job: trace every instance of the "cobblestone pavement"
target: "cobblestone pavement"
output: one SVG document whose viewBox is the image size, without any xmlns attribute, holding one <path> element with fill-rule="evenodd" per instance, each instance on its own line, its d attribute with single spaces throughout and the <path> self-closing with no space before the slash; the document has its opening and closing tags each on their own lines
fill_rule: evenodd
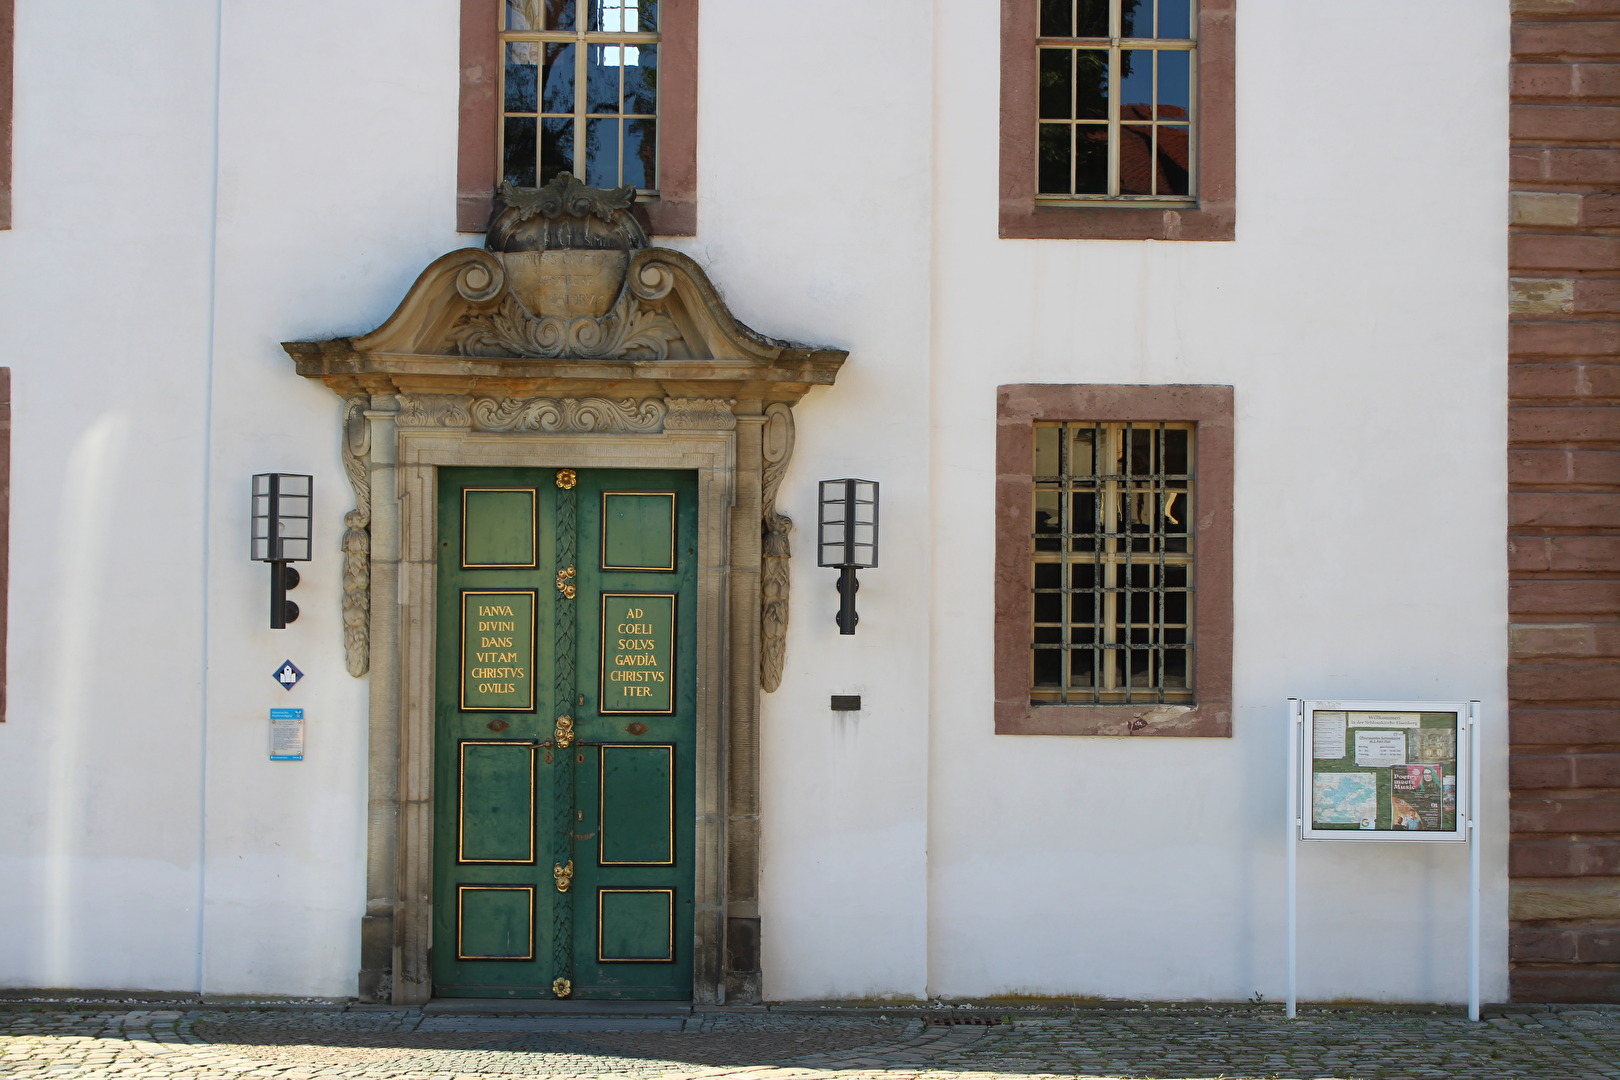
<svg viewBox="0 0 1620 1080">
<path fill-rule="evenodd" d="M 831 1009 L 665 1016 L 475 1016 L 372 1009 L 262 1009 L 106 1010 L 13 1004 L 0 1008 L 0 1077 L 127 1080 L 496 1080 L 503 1077 L 632 1080 L 727 1077 L 736 1080 L 1029 1080 L 1036 1077 L 1262 1080 L 1440 1078 L 1451 1080 L 1576 1080 L 1620 1077 L 1620 1008 L 1599 1006 L 1503 1009 L 1477 1025 L 1450 1014 L 1343 1010 L 1308 1012 L 1290 1022 L 1275 1008 L 1171 1006 L 1072 1010 L 895 1008 L 884 1011 Z"/>
</svg>

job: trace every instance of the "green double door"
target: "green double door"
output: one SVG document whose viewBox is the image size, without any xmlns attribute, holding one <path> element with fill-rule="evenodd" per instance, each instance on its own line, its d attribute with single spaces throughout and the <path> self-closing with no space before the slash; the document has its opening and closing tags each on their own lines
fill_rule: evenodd
<svg viewBox="0 0 1620 1080">
<path fill-rule="evenodd" d="M 433 958 L 436 993 L 443 996 L 685 999 L 691 996 L 692 962 L 696 613 L 696 480 L 692 473 L 639 470 L 442 469 L 440 473 L 436 661 L 435 872 Z"/>
</svg>

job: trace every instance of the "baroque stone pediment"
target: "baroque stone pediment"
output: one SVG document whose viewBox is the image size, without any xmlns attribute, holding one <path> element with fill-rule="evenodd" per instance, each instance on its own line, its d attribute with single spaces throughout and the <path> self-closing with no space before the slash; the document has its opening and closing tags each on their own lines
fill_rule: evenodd
<svg viewBox="0 0 1620 1080">
<path fill-rule="evenodd" d="M 735 319 L 702 268 L 681 252 L 649 246 L 623 205 L 568 178 L 535 192 L 506 189 L 489 237 L 491 250 L 463 249 L 443 255 L 424 270 L 393 314 L 377 329 L 355 337 L 284 344 L 300 374 L 324 381 L 339 393 L 496 393 L 513 396 L 606 383 L 667 383 L 672 396 L 743 397 L 792 402 L 814 385 L 831 385 L 847 353 L 765 337 Z"/>
</svg>

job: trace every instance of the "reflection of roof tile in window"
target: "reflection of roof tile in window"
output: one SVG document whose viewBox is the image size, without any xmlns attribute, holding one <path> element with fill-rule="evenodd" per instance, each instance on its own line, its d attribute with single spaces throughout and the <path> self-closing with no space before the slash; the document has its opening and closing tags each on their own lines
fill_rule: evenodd
<svg viewBox="0 0 1620 1080">
<path fill-rule="evenodd" d="M 1120 192 L 1125 193 L 1172 195 L 1185 194 L 1188 190 L 1187 178 L 1189 157 L 1187 128 L 1160 126 L 1158 152 L 1155 159 L 1151 144 L 1151 128 L 1144 125 L 1132 125 L 1132 121 L 1146 121 L 1152 116 L 1148 105 L 1121 106 L 1120 115 L 1122 121 L 1120 151 Z M 1170 107 L 1162 110 L 1168 118 L 1175 118 Z"/>
</svg>

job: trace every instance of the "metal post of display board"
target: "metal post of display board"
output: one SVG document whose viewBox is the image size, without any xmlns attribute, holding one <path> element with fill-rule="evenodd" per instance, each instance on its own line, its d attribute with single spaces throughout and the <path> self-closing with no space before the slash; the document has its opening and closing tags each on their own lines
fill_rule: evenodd
<svg viewBox="0 0 1620 1080">
<path fill-rule="evenodd" d="M 1299 792 L 1295 776 L 1300 749 L 1303 724 L 1303 701 L 1291 697 L 1289 704 L 1288 770 L 1286 873 L 1287 883 L 1286 935 L 1286 1017 L 1294 1019 L 1297 1013 L 1297 859 L 1298 835 L 1302 823 L 1299 819 Z"/>
<path fill-rule="evenodd" d="M 1303 839 L 1323 839 L 1313 813 L 1311 830 L 1305 829 L 1307 783 L 1311 774 L 1305 756 L 1316 736 L 1305 727 L 1314 705 L 1325 704 L 1352 712 L 1341 714 L 1341 728 L 1358 707 L 1421 709 L 1425 702 L 1319 702 L 1289 698 L 1286 878 L 1286 1017 L 1297 1018 L 1297 901 L 1298 847 Z M 1481 1019 L 1481 912 L 1481 853 L 1478 828 L 1482 758 L 1479 730 L 1480 701 L 1472 700 L 1460 709 L 1461 702 L 1445 703 L 1458 718 L 1457 753 L 1467 752 L 1466 789 L 1462 776 L 1457 776 L 1457 832 L 1449 835 L 1452 842 L 1461 839 L 1469 848 L 1468 969 L 1468 1015 L 1472 1022 Z M 1356 837 L 1367 841 L 1404 839 L 1388 835 Z"/>
<path fill-rule="evenodd" d="M 1468 704 L 1468 741 L 1470 756 L 1470 790 L 1467 802 L 1469 858 L 1470 862 L 1469 953 L 1469 1020 L 1480 1021 L 1480 971 L 1481 961 L 1480 930 L 1481 853 L 1478 832 L 1478 807 L 1480 802 L 1482 749 L 1480 742 L 1478 725 L 1480 702 L 1475 699 Z"/>
</svg>

